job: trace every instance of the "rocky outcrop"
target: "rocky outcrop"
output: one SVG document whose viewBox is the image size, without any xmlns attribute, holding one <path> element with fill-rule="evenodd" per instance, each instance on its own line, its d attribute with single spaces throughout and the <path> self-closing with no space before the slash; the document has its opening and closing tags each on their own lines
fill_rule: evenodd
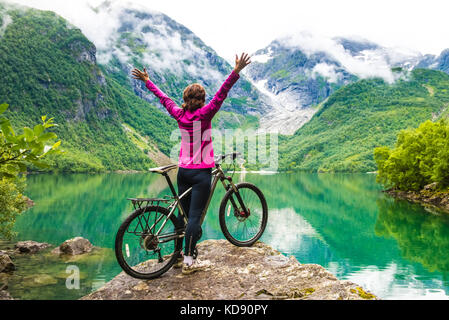
<svg viewBox="0 0 449 320">
<path fill-rule="evenodd" d="M 17 253 L 28 254 L 33 254 L 45 249 L 51 246 L 50 244 L 46 243 L 41 243 L 34 241 L 28 240 L 26 241 L 20 241 L 16 243 L 15 248 Z"/>
<path fill-rule="evenodd" d="M 386 191 L 389 195 L 397 198 L 402 199 L 421 204 L 428 209 L 441 211 L 449 213 L 449 191 L 443 191 L 439 190 L 437 182 L 427 185 L 420 191 L 404 191 L 391 189 Z"/>
<path fill-rule="evenodd" d="M 90 241 L 84 238 L 80 237 L 75 237 L 75 238 L 64 241 L 61 245 L 52 251 L 52 253 L 58 254 L 73 255 L 78 255 L 86 253 L 91 252 L 94 247 L 93 246 L 90 242 Z"/>
<path fill-rule="evenodd" d="M 7 252 L 3 251 L 0 250 L 0 300 L 13 300 L 8 291 L 7 292 L 8 286 L 8 279 L 13 271 L 16 270 L 16 267 L 11 259 L 11 258 Z"/>
<path fill-rule="evenodd" d="M 104 258 L 104 254 L 103 249 L 94 247 L 89 240 L 80 237 L 76 237 L 65 241 L 50 253 L 46 249 L 53 246 L 47 243 L 41 243 L 34 241 L 18 241 L 15 245 L 9 244 L 2 246 L 5 250 L 0 250 L 0 300 L 11 300 L 15 299 L 8 293 L 10 280 L 15 277 L 15 282 L 19 276 L 21 287 L 28 288 L 43 287 L 56 284 L 61 275 L 51 273 L 47 270 L 43 270 L 44 274 L 40 269 L 35 273 L 17 274 L 14 270 L 28 267 L 23 265 L 27 260 L 22 259 L 31 259 L 35 261 L 43 261 L 41 259 L 48 261 L 57 261 L 60 259 L 66 263 L 75 263 L 84 259 L 92 259 L 96 261 Z M 66 278 L 66 274 L 64 271 L 62 277 Z M 29 254 L 33 256 L 24 257 Z M 58 257 L 51 254 L 58 254 Z M 18 258 L 15 264 L 15 258 Z"/>
<path fill-rule="evenodd" d="M 8 291 L 4 290 L 1 290 L 0 288 L 0 300 L 14 300 L 11 296 Z"/>
<path fill-rule="evenodd" d="M 10 257 L 6 252 L 0 251 L 0 273 L 3 272 L 9 272 L 15 270 L 15 266 Z"/>
<path fill-rule="evenodd" d="M 434 55 L 430 54 L 427 54 L 423 56 L 417 66 L 417 68 L 426 68 L 438 70 L 442 71 L 446 73 L 449 73 L 449 49 L 444 49 L 439 56 Z"/>
<path fill-rule="evenodd" d="M 262 242 L 257 242 L 253 247 L 245 248 L 236 247 L 224 240 L 206 240 L 199 244 L 199 257 L 211 261 L 212 265 L 209 269 L 189 275 L 183 275 L 179 269 L 171 269 L 159 278 L 151 280 L 143 280 L 135 279 L 122 272 L 100 289 L 82 298 L 86 300 L 119 299 L 154 299 L 158 300 L 175 299 L 251 299 L 307 299 L 318 300 L 377 299 L 374 295 L 355 284 L 348 281 L 341 281 L 324 268 L 315 264 L 301 264 L 293 256 L 287 257 Z"/>
<path fill-rule="evenodd" d="M 96 64 L 96 46 L 89 42 L 84 39 L 81 40 L 77 40 L 73 41 L 69 44 L 70 51 L 78 62 L 83 63 L 81 62 L 86 62 L 92 64 Z"/>
</svg>

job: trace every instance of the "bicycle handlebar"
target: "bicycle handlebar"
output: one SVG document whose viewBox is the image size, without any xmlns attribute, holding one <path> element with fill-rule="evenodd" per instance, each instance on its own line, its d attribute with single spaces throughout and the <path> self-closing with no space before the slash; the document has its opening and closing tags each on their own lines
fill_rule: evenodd
<svg viewBox="0 0 449 320">
<path fill-rule="evenodd" d="M 215 160 L 220 162 L 222 161 L 228 157 L 232 157 L 232 160 L 234 160 L 239 156 L 242 154 L 238 152 L 234 152 L 232 153 L 231 153 L 223 155 L 217 156 L 217 160 Z"/>
</svg>

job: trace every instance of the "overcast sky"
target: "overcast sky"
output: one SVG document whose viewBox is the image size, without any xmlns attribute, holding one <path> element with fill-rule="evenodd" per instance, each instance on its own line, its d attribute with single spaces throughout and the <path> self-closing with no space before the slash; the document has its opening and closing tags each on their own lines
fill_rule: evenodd
<svg viewBox="0 0 449 320">
<path fill-rule="evenodd" d="M 289 0 L 227 0 L 223 1 L 209 0 L 130 0 L 153 10 L 161 11 L 190 29 L 208 45 L 215 49 L 221 56 L 230 61 L 236 52 L 246 51 L 251 53 L 266 46 L 274 39 L 281 36 L 305 30 L 325 36 L 358 36 L 389 47 L 402 47 L 426 53 L 438 54 L 444 49 L 449 47 L 449 33 L 448 22 L 449 0 L 427 0 L 423 1 L 409 0 Z M 53 10 L 63 15 L 69 11 L 72 16 L 81 0 L 12 0 L 12 2 L 18 2 L 43 9 Z M 87 1 L 96 5 L 100 0 Z M 81 8 L 78 13 L 82 15 Z"/>
</svg>

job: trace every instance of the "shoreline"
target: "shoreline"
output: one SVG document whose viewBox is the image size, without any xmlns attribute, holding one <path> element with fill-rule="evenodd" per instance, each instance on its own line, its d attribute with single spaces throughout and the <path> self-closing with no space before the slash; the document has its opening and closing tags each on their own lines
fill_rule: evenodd
<svg viewBox="0 0 449 320">
<path fill-rule="evenodd" d="M 328 174 L 377 174 L 377 171 L 367 172 L 330 172 L 308 171 L 303 170 L 293 171 L 286 170 L 286 171 L 281 170 L 276 171 L 270 170 L 237 170 L 233 173 L 241 173 L 245 174 L 249 173 L 256 174 L 267 175 L 291 173 L 305 173 Z M 27 175 L 50 174 L 104 174 L 108 173 L 129 174 L 149 173 L 149 170 L 108 170 L 104 171 L 96 171 L 88 172 L 90 171 L 80 172 L 58 171 L 36 171 L 24 172 L 23 174 Z"/>
<path fill-rule="evenodd" d="M 436 184 L 434 183 L 424 187 L 424 189 L 417 191 L 406 191 L 390 189 L 382 191 L 394 198 L 399 199 L 406 200 L 411 202 L 420 204 L 434 213 L 443 213 L 449 215 L 449 190 L 443 191 L 436 189 Z"/>
<path fill-rule="evenodd" d="M 76 299 L 85 300 L 125 300 L 140 299 L 167 300 L 177 299 L 181 300 L 224 299 L 230 300 L 289 299 L 336 300 L 379 300 L 377 296 L 358 284 L 340 279 L 319 264 L 301 264 L 292 256 L 287 256 L 274 249 L 269 245 L 259 241 L 251 247 L 236 247 L 226 240 L 213 240 L 209 239 L 198 243 L 203 255 L 212 261 L 212 266 L 207 270 L 191 275 L 182 275 L 179 269 L 171 268 L 164 276 L 150 280 L 142 280 L 130 277 L 122 271 L 98 288 Z M 64 242 L 59 246 L 31 241 L 12 241 L 2 253 L 11 257 L 22 256 L 29 257 L 50 254 L 56 258 L 77 256 L 86 258 L 103 248 L 93 246 L 87 239 L 76 237 Z M 16 267 L 23 268 L 23 264 L 16 262 L 8 273 L 0 272 L 4 277 L 0 289 L 0 300 L 21 300 L 21 297 L 11 296 L 9 292 L 9 278 L 17 271 Z M 38 281 L 48 281 L 56 276 L 50 273 L 44 277 L 40 277 Z M 209 286 L 211 277 L 216 280 L 213 286 Z M 68 252 L 73 249 L 77 250 L 83 247 L 81 252 Z M 76 245 L 75 241 L 82 242 L 83 246 Z M 231 281 L 239 285 L 228 286 Z M 32 284 L 39 287 L 39 282 Z M 246 261 L 242 265 L 242 258 Z"/>
</svg>

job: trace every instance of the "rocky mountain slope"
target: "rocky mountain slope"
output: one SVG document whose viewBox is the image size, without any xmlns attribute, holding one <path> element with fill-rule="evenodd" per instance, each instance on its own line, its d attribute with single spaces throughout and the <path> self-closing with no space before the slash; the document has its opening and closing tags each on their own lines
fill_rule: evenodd
<svg viewBox="0 0 449 320">
<path fill-rule="evenodd" d="M 363 39 L 334 38 L 330 39 L 307 33 L 301 33 L 275 40 L 268 46 L 255 52 L 253 56 L 254 63 L 248 67 L 248 76 L 260 90 L 265 92 L 272 100 L 273 107 L 261 120 L 261 128 L 270 131 L 276 130 L 285 134 L 293 134 L 296 130 L 309 121 L 317 110 L 317 106 L 322 103 L 334 92 L 341 87 L 358 80 L 375 77 L 384 79 L 387 83 L 394 83 L 401 75 L 391 69 L 398 68 L 410 70 L 417 66 L 424 57 L 420 53 L 396 48 L 386 48 Z"/>
<path fill-rule="evenodd" d="M 83 171 L 137 169 L 144 169 L 156 163 L 146 155 L 164 153 L 168 155 L 171 147 L 170 136 L 171 130 L 176 128 L 175 122 L 151 104 L 139 98 L 130 90 L 102 71 L 97 62 L 96 47 L 75 27 L 62 18 L 51 12 L 8 5 L 0 3 L 0 95 L 2 103 L 8 103 L 10 107 L 7 112 L 15 126 L 34 126 L 43 114 L 54 118 L 58 126 L 55 131 L 63 142 L 62 147 L 66 152 L 61 156 L 50 161 L 54 168 L 67 171 Z M 123 129 L 123 123 L 147 140 L 142 146 L 134 136 Z"/>
</svg>

